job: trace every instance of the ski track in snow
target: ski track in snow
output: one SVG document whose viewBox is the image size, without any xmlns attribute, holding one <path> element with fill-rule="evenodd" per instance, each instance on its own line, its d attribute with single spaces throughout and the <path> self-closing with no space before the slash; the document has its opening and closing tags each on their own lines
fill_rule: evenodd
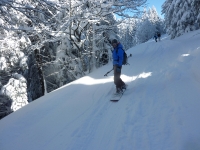
<svg viewBox="0 0 200 150">
<path fill-rule="evenodd" d="M 106 65 L 87 76 L 69 84 L 33 102 L 27 106 L 6 117 L 0 121 L 0 149 L 5 150 L 15 150 L 16 148 L 22 150 L 56 150 L 134 150 L 200 150 L 200 132 L 199 109 L 200 103 L 199 99 L 200 95 L 200 71 L 199 67 L 200 59 L 199 30 L 173 40 L 165 39 L 156 43 L 154 41 L 145 43 L 132 48 L 128 52 L 133 54 L 129 61 L 130 65 L 123 66 L 122 73 L 122 79 L 128 84 L 128 88 L 122 97 L 118 102 L 110 102 L 111 95 L 115 90 L 113 83 L 113 73 L 110 73 L 108 77 L 103 77 L 103 73 L 110 69 L 111 64 Z"/>
</svg>

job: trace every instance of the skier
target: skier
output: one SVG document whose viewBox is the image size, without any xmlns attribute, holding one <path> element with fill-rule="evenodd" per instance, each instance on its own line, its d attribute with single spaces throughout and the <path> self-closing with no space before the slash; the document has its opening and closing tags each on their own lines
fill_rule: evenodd
<svg viewBox="0 0 200 150">
<path fill-rule="evenodd" d="M 154 38 L 157 43 L 157 35 L 155 33 Z"/>
<path fill-rule="evenodd" d="M 123 46 L 115 39 L 111 41 L 113 42 L 111 43 L 114 49 L 112 52 L 113 62 L 114 78 L 114 83 L 116 86 L 116 93 L 120 93 L 123 92 L 123 89 L 126 89 L 126 85 L 122 80 L 120 77 L 121 73 L 123 58 L 123 54 L 124 54 L 123 50 Z"/>
<path fill-rule="evenodd" d="M 159 31 L 157 34 L 157 35 L 159 42 L 160 40 L 161 35 Z"/>
</svg>

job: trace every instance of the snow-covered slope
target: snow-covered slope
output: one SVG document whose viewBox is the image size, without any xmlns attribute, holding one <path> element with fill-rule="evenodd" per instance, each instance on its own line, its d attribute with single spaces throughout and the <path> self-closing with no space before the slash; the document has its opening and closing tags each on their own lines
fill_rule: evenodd
<svg viewBox="0 0 200 150">
<path fill-rule="evenodd" d="M 199 117 L 200 113 L 200 47 L 200 30 L 197 31 L 191 32 L 173 40 L 165 38 L 160 42 L 151 41 L 129 49 L 128 53 L 132 53 L 133 56 L 129 59 L 130 66 L 123 66 L 123 71 L 122 79 L 128 84 L 128 88 L 119 102 L 114 103 L 109 101 L 110 96 L 114 90 L 113 79 L 113 72 L 106 77 L 103 75 L 112 68 L 112 64 L 107 65 L 86 76 L 40 98 L 8 116 L 0 120 L 0 150 L 200 150 L 200 121 Z"/>
</svg>

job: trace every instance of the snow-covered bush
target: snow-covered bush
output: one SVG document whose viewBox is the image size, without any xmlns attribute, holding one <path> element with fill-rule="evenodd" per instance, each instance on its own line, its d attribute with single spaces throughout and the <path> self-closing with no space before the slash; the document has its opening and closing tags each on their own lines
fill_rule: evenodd
<svg viewBox="0 0 200 150">
<path fill-rule="evenodd" d="M 2 87 L 0 95 L 5 95 L 9 97 L 12 102 L 11 107 L 11 111 L 15 111 L 28 104 L 27 91 L 26 92 L 27 88 L 26 80 L 22 75 L 15 73 L 14 75 L 13 73 L 13 78 L 10 78 L 8 83 Z"/>
</svg>

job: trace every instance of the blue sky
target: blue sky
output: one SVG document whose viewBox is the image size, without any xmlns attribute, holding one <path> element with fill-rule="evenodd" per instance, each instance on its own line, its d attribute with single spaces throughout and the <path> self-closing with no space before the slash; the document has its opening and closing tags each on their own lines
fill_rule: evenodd
<svg viewBox="0 0 200 150">
<path fill-rule="evenodd" d="M 161 16 L 161 12 L 162 8 L 161 7 L 164 2 L 166 1 L 164 0 L 147 0 L 147 8 L 154 6 L 155 6 L 157 11 L 160 16 Z M 162 17 L 163 17 L 163 16 L 162 15 Z"/>
</svg>

